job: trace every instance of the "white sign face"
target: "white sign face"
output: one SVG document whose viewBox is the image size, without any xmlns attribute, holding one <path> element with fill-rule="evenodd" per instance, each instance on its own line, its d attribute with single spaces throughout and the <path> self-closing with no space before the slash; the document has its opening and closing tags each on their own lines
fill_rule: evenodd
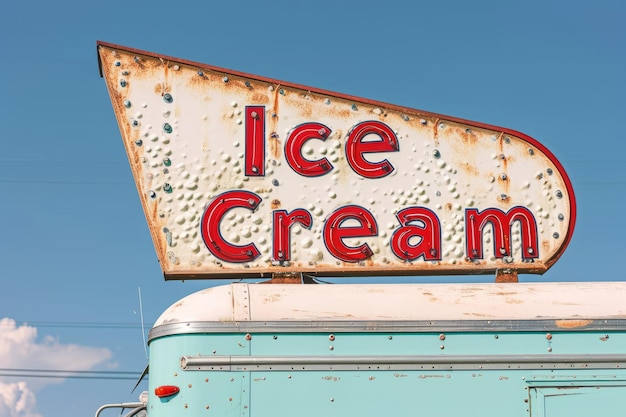
<svg viewBox="0 0 626 417">
<path fill-rule="evenodd" d="M 167 279 L 222 278 L 229 276 L 259 276 L 298 272 L 328 276 L 357 275 L 416 275 L 492 273 L 500 269 L 529 273 L 543 273 L 558 259 L 571 238 L 575 220 L 575 201 L 571 184 L 560 163 L 542 144 L 520 132 L 250 75 L 99 42 L 100 62 L 161 266 Z"/>
</svg>

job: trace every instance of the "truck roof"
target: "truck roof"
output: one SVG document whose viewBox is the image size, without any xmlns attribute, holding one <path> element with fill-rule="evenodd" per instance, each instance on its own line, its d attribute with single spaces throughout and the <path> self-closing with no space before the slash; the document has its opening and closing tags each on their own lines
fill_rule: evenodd
<svg viewBox="0 0 626 417">
<path fill-rule="evenodd" d="M 157 329 L 164 326 L 199 323 L 241 326 L 246 323 L 310 323 L 362 323 L 455 322 L 459 323 L 505 321 L 558 321 L 565 327 L 586 326 L 597 320 L 626 320 L 626 282 L 589 282 L 581 283 L 561 282 L 557 283 L 477 284 L 339 284 L 317 285 L 277 284 L 273 285 L 238 283 L 213 287 L 192 294 L 173 304 L 158 318 L 151 333 L 151 338 L 162 335 Z"/>
</svg>

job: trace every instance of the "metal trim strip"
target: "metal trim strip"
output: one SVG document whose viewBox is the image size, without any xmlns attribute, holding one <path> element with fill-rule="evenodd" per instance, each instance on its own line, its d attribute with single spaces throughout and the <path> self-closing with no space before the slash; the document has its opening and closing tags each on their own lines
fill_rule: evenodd
<svg viewBox="0 0 626 417">
<path fill-rule="evenodd" d="M 251 319 L 249 287 L 248 283 L 243 285 L 231 285 L 232 295 L 233 317 L 233 321 L 237 322 L 244 321 L 250 321 Z"/>
<path fill-rule="evenodd" d="M 291 321 L 269 322 L 195 322 L 173 323 L 157 326 L 150 330 L 148 343 L 158 338 L 174 335 L 209 333 L 356 333 L 362 332 L 373 333 L 420 333 L 443 332 L 520 332 L 543 331 L 561 332 L 572 331 L 623 331 L 626 327 L 626 319 L 610 319 L 566 320 L 542 319 L 540 320 L 487 320 L 427 321 Z"/>
<path fill-rule="evenodd" d="M 576 354 L 564 355 L 549 355 L 439 355 L 417 356 L 410 355 L 394 356 L 231 356 L 183 356 L 180 360 L 181 369 L 187 371 L 293 371 L 322 370 L 362 370 L 366 371 L 399 370 L 500 370 L 607 369 L 622 368 L 626 366 L 626 355 L 621 354 L 603 355 Z"/>
</svg>

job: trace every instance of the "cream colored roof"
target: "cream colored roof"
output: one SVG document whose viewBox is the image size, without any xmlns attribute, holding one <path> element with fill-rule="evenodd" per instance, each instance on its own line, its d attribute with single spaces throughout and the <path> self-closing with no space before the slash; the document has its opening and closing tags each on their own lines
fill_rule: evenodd
<svg viewBox="0 0 626 417">
<path fill-rule="evenodd" d="M 169 307 L 158 319 L 155 326 L 174 323 L 191 322 L 339 321 L 501 320 L 568 319 L 626 319 L 626 282 L 589 282 L 585 283 L 454 284 L 345 284 L 311 285 L 283 284 L 253 284 L 239 283 L 213 287 L 191 294 Z"/>
</svg>

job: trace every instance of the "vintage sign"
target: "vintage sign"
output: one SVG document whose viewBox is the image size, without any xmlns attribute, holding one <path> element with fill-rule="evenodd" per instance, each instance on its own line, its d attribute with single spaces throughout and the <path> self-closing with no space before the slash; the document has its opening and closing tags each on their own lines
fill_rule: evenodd
<svg viewBox="0 0 626 417">
<path fill-rule="evenodd" d="M 455 118 L 288 83 L 100 42 L 98 46 L 101 71 L 107 86 L 160 263 L 167 279 L 218 278 L 300 272 L 321 275 L 406 275 L 491 273 L 503 269 L 528 273 L 543 273 L 559 258 L 571 238 L 575 220 L 575 201 L 571 184 L 561 164 L 541 143 L 519 132 Z"/>
</svg>

